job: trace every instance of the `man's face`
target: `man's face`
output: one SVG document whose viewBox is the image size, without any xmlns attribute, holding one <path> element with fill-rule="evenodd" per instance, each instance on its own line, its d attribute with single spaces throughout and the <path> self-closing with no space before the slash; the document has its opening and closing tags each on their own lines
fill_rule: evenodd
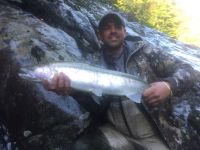
<svg viewBox="0 0 200 150">
<path fill-rule="evenodd" d="M 120 48 L 122 45 L 124 41 L 125 35 L 126 37 L 126 32 L 124 27 L 120 25 L 118 25 L 114 23 L 111 22 L 107 24 L 101 29 L 99 36 L 100 34 L 100 38 L 105 45 L 106 46 L 109 48 L 114 49 Z"/>
</svg>

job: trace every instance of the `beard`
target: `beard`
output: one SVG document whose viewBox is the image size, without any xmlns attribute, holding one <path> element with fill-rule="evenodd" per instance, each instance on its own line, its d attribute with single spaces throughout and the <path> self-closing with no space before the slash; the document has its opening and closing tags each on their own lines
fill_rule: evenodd
<svg viewBox="0 0 200 150">
<path fill-rule="evenodd" d="M 114 56 L 118 56 L 122 51 L 123 47 L 123 42 L 116 44 L 106 44 L 105 42 L 103 46 L 105 51 L 104 52 L 108 55 Z"/>
<path fill-rule="evenodd" d="M 111 50 L 116 50 L 121 48 L 123 44 L 123 42 L 119 42 L 121 43 L 104 43 L 105 48 Z"/>
</svg>

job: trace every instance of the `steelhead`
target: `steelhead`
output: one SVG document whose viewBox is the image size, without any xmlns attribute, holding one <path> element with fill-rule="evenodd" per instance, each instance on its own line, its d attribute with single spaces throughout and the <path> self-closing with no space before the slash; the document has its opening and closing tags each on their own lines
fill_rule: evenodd
<svg viewBox="0 0 200 150">
<path fill-rule="evenodd" d="M 58 63 L 53 63 L 46 65 L 41 66 L 37 66 L 30 68 L 23 68 L 21 69 L 21 73 L 19 73 L 19 76 L 25 79 L 31 80 L 34 81 L 41 81 L 44 79 L 51 80 L 56 73 L 62 72 L 69 77 L 69 78 L 71 82 L 71 87 L 74 89 L 95 94 L 97 96 L 101 96 L 105 94 L 108 95 L 125 96 L 134 101 L 135 102 L 140 103 L 141 101 L 141 95 L 144 90 L 146 87 L 146 83 L 144 82 L 139 78 L 135 76 L 129 74 L 111 70 L 105 69 L 99 67 L 95 67 L 91 65 L 83 63 L 65 62 L 56 62 Z"/>
</svg>

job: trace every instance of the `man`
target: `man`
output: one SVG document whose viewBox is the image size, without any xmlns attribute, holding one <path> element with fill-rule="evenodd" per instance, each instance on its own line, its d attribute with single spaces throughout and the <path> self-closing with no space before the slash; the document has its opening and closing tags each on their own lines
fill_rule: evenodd
<svg viewBox="0 0 200 150">
<path fill-rule="evenodd" d="M 156 107 L 160 104 L 167 102 L 172 95 L 180 94 L 191 86 L 194 81 L 193 69 L 188 65 L 181 62 L 157 49 L 153 48 L 138 37 L 134 37 L 126 36 L 125 23 L 119 14 L 112 12 L 102 17 L 99 23 L 99 37 L 103 44 L 101 50 L 100 63 L 109 69 L 125 72 L 139 76 L 151 84 L 143 93 L 142 100 L 143 98 L 144 103 L 150 107 Z M 62 73 L 57 74 L 59 75 L 55 75 L 51 82 L 44 81 L 44 85 L 47 89 L 55 91 L 62 91 L 70 94 L 82 104 L 86 106 L 91 112 L 98 114 L 106 114 L 106 120 L 104 124 L 99 126 L 98 128 L 85 134 L 77 140 L 73 147 L 76 150 L 107 150 L 111 149 L 122 150 L 146 150 L 144 149 L 153 150 L 168 150 L 167 146 L 156 131 L 153 125 L 145 113 L 143 109 L 142 105 L 135 103 L 124 97 L 104 96 L 100 101 L 100 105 L 93 105 L 92 97 L 87 94 L 81 93 L 71 92 L 70 83 L 70 79 Z M 89 108 L 91 102 L 93 106 Z"/>
</svg>

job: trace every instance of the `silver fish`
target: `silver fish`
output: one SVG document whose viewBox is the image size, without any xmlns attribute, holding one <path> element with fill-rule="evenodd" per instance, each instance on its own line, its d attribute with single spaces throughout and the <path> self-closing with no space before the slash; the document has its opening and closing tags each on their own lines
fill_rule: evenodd
<svg viewBox="0 0 200 150">
<path fill-rule="evenodd" d="M 34 81 L 41 81 L 44 79 L 51 80 L 55 74 L 62 72 L 69 77 L 69 78 L 71 82 L 71 87 L 74 89 L 91 93 L 95 94 L 97 96 L 101 96 L 104 94 L 110 95 L 125 96 L 134 101 L 135 102 L 140 103 L 141 101 L 141 95 L 144 90 L 145 89 L 147 84 L 137 77 L 129 74 L 116 71 L 105 69 L 99 67 L 95 67 L 91 65 L 83 63 L 65 62 L 60 62 L 56 63 L 52 63 L 48 65 L 38 66 L 36 66 L 32 68 L 23 68 L 21 69 L 22 73 L 18 73 L 20 77 Z"/>
</svg>

